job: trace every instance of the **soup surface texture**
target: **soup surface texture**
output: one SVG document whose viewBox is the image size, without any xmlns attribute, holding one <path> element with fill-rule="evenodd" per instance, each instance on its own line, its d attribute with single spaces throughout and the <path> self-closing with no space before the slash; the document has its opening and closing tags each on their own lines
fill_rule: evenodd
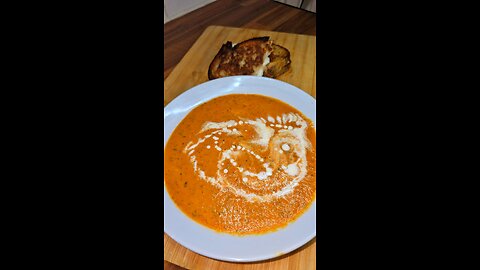
<svg viewBox="0 0 480 270">
<path fill-rule="evenodd" d="M 299 217 L 314 201 L 316 194 L 316 132 L 313 123 L 296 109 L 278 100 L 260 95 L 244 94 L 232 94 L 213 99 L 193 109 L 177 127 L 170 137 L 165 148 L 165 183 L 168 193 L 178 208 L 193 220 L 218 232 L 240 235 L 265 233 L 285 226 Z"/>
</svg>

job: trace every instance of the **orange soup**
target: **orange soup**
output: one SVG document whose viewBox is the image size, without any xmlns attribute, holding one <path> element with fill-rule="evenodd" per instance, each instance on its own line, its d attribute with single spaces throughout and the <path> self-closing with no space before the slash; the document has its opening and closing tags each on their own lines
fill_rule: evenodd
<svg viewBox="0 0 480 270">
<path fill-rule="evenodd" d="M 233 94 L 215 98 L 193 109 L 173 132 L 165 148 L 164 173 L 167 190 L 171 198 L 180 210 L 195 221 L 219 232 L 241 235 L 265 233 L 285 226 L 296 219 L 311 205 L 316 195 L 316 133 L 313 123 L 300 112 L 292 107 L 278 100 L 264 96 L 247 94 Z"/>
</svg>

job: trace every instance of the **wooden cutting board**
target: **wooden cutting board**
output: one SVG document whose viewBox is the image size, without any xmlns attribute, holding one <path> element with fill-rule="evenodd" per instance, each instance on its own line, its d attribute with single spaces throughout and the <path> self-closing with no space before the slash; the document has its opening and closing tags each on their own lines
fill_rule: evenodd
<svg viewBox="0 0 480 270">
<path fill-rule="evenodd" d="M 291 54 L 291 66 L 290 70 L 276 79 L 284 81 L 293 85 L 316 97 L 316 36 L 311 36 L 267 31 L 251 29 L 235 28 L 219 26 L 210 26 L 203 33 L 164 82 L 164 106 L 185 91 L 201 83 L 208 81 L 207 71 L 210 63 L 223 44 L 228 41 L 235 43 L 254 37 L 269 36 L 276 43 L 288 49 Z M 236 269 L 268 270 L 289 269 L 299 269 L 303 270 L 316 269 L 316 238 L 295 251 L 267 261 L 252 263 L 231 263 L 218 261 L 196 254 L 177 243 L 164 233 L 164 260 L 188 269 L 207 269 L 211 270 Z"/>
<path fill-rule="evenodd" d="M 228 41 L 235 43 L 254 37 L 265 36 L 269 36 L 275 43 L 287 48 L 290 52 L 292 61 L 290 70 L 276 79 L 284 81 L 293 85 L 316 97 L 316 36 L 311 36 L 267 31 L 261 30 L 215 26 L 211 26 L 207 28 L 164 82 L 164 106 L 185 91 L 201 83 L 208 81 L 208 68 L 211 62 L 223 44 Z"/>
</svg>

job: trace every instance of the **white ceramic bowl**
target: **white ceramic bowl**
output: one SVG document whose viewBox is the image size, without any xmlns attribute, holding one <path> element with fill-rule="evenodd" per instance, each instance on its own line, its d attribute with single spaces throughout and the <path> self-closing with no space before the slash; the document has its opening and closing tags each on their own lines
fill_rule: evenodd
<svg viewBox="0 0 480 270">
<path fill-rule="evenodd" d="M 164 232 L 183 246 L 199 254 L 219 260 L 237 262 L 247 262 L 264 260 L 276 257 L 290 252 L 305 244 L 316 236 L 316 198 L 308 210 L 294 222 L 282 229 L 268 234 L 249 236 L 235 236 L 216 232 L 193 221 L 180 211 L 172 201 L 164 184 Z M 164 148 L 174 129 L 193 108 L 216 97 L 231 94 L 259 94 L 275 98 L 288 104 L 300 111 L 316 125 L 316 100 L 305 92 L 291 85 L 281 81 L 264 77 L 248 76 L 232 76 L 206 82 L 192 88 L 179 96 L 164 108 Z"/>
</svg>

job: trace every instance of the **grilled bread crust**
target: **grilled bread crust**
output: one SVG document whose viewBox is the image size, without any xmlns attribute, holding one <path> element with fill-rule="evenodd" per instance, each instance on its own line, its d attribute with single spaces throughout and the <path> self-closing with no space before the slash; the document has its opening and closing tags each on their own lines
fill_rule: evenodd
<svg viewBox="0 0 480 270">
<path fill-rule="evenodd" d="M 269 57 L 270 57 L 270 62 L 267 66 L 265 71 L 264 72 L 263 76 L 269 77 L 271 78 L 275 78 L 279 76 L 289 70 L 291 61 L 290 58 L 290 52 L 285 48 L 279 45 L 273 44 L 273 50 Z"/>
<path fill-rule="evenodd" d="M 243 41 L 233 46 L 232 42 L 228 41 L 223 45 L 209 66 L 208 77 L 210 80 L 228 76 L 241 75 L 254 75 L 275 78 L 286 72 L 289 68 L 291 63 L 289 50 L 273 43 L 268 36 L 266 37 L 258 37 Z"/>
</svg>

